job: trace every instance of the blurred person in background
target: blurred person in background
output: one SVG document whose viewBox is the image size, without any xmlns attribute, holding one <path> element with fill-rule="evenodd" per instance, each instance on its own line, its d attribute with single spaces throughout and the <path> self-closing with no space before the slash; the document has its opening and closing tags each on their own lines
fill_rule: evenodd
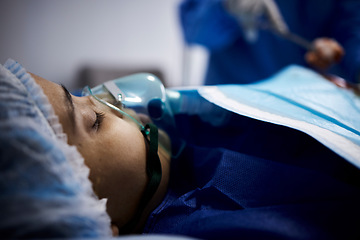
<svg viewBox="0 0 360 240">
<path fill-rule="evenodd" d="M 180 20 L 186 44 L 199 44 L 205 46 L 209 52 L 209 57 L 205 81 L 205 85 L 240 83 L 251 83 L 265 78 L 275 73 L 289 64 L 296 64 L 313 68 L 321 73 L 333 73 L 351 82 L 356 83 L 360 81 L 359 75 L 360 65 L 360 15 L 357 14 L 360 9 L 360 0 L 331 0 L 326 2 L 319 0 L 295 0 L 291 1 L 281 0 L 184 0 L 179 7 Z M 306 48 L 280 37 L 291 32 L 308 40 L 311 45 Z"/>
</svg>

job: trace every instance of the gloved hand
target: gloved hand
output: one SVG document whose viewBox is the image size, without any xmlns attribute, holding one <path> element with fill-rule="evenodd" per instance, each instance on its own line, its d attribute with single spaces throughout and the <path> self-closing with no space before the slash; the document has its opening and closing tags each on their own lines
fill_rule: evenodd
<svg viewBox="0 0 360 240">
<path fill-rule="evenodd" d="M 324 37 L 318 38 L 314 40 L 312 44 L 313 48 L 312 50 L 307 52 L 305 56 L 305 59 L 308 64 L 312 66 L 316 69 L 320 71 L 325 71 L 329 68 L 334 64 L 340 62 L 345 53 L 343 47 L 334 39 Z"/>
<path fill-rule="evenodd" d="M 245 34 L 245 38 L 250 42 L 254 42 L 257 38 L 257 32 L 259 20 L 260 16 L 264 15 L 267 19 L 269 21 L 270 27 L 279 32 L 285 32 L 289 30 L 276 4 L 273 0 L 225 0 L 225 6 L 228 11 L 238 19 L 243 28 Z"/>
</svg>

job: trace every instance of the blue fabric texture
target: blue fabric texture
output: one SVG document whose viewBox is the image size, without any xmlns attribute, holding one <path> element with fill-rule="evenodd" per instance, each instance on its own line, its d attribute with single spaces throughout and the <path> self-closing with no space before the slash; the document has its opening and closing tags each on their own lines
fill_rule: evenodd
<svg viewBox="0 0 360 240">
<path fill-rule="evenodd" d="M 304 58 L 305 50 L 293 43 L 279 37 L 268 31 L 260 30 L 258 40 L 254 43 L 249 43 L 244 39 L 242 30 L 235 19 L 224 8 L 223 0 L 184 0 L 179 8 L 180 21 L 183 31 L 185 41 L 189 44 L 200 44 L 208 48 L 210 52 L 205 84 L 210 85 L 232 83 L 249 83 L 269 77 L 289 64 L 307 66 Z M 358 13 L 360 9 L 360 0 L 328 0 L 325 5 L 323 0 L 275 0 L 283 16 L 291 31 L 311 41 L 318 37 L 328 37 L 336 39 L 344 48 L 346 53 L 342 62 L 330 69 L 330 72 L 338 75 L 349 81 L 356 82 L 360 81 L 360 17 Z"/>
<path fill-rule="evenodd" d="M 40 88 L 33 79 L 20 64 L 12 60 L 8 60 L 4 66 L 0 65 L 0 186 L 0 237 L 5 238 L 20 238 L 107 237 L 111 236 L 110 227 L 110 220 L 106 212 L 104 201 L 99 201 L 93 192 L 88 176 L 89 170 L 84 164 L 84 160 L 75 148 L 70 146 L 66 142 L 66 137 L 50 104 Z"/>
<path fill-rule="evenodd" d="M 183 106 L 175 115 L 177 125 L 188 144 L 180 157 L 172 161 L 169 190 L 163 202 L 151 215 L 144 230 L 145 233 L 176 233 L 204 239 L 359 239 L 360 233 L 358 226 L 360 210 L 360 170 L 326 147 L 305 133 L 287 127 L 258 120 L 234 113 L 209 102 L 201 97 L 196 91 L 182 91 Z"/>
<path fill-rule="evenodd" d="M 317 73 L 301 66 L 292 65 L 287 67 L 270 78 L 255 83 L 249 84 L 206 86 L 199 89 L 199 94 L 209 101 L 234 112 L 261 120 L 294 128 L 307 133 L 360 168 L 360 97 L 350 90 L 340 88 L 327 80 Z"/>
</svg>

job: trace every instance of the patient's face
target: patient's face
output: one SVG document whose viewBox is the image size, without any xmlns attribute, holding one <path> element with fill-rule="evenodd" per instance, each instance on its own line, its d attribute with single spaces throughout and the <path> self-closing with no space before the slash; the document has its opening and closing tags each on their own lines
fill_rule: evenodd
<svg viewBox="0 0 360 240">
<path fill-rule="evenodd" d="M 75 145 L 83 156 L 87 165 L 90 169 L 90 180 L 92 181 L 94 190 L 100 198 L 108 198 L 107 210 L 113 221 L 120 227 L 129 220 L 136 210 L 144 189 L 148 181 L 145 168 L 146 160 L 147 146 L 145 140 L 138 127 L 134 122 L 98 102 L 93 97 L 76 97 L 69 94 L 61 86 L 34 75 L 32 75 L 36 81 L 43 89 L 59 118 L 64 130 L 68 137 L 68 144 Z M 165 175 L 164 181 L 167 181 L 166 173 L 167 161 L 168 156 L 165 156 L 163 152 L 159 152 L 160 157 Z M 164 187 L 165 183 L 162 182 L 160 186 L 161 191 L 165 192 Z"/>
</svg>

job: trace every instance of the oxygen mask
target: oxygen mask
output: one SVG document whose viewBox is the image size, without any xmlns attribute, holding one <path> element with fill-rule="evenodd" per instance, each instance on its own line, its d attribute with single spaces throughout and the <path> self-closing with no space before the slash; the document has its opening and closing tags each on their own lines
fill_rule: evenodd
<svg viewBox="0 0 360 240">
<path fill-rule="evenodd" d="M 92 95 L 99 101 L 113 109 L 130 118 L 139 126 L 140 130 L 144 129 L 147 124 L 150 123 L 154 124 L 159 130 L 158 139 L 159 147 L 161 147 L 172 156 L 175 157 L 179 154 L 182 147 L 181 141 L 177 137 L 177 133 L 174 119 L 169 102 L 168 102 L 165 88 L 161 81 L 154 75 L 146 73 L 140 73 L 108 81 L 93 88 L 85 87 L 83 91 L 83 95 Z"/>
</svg>

